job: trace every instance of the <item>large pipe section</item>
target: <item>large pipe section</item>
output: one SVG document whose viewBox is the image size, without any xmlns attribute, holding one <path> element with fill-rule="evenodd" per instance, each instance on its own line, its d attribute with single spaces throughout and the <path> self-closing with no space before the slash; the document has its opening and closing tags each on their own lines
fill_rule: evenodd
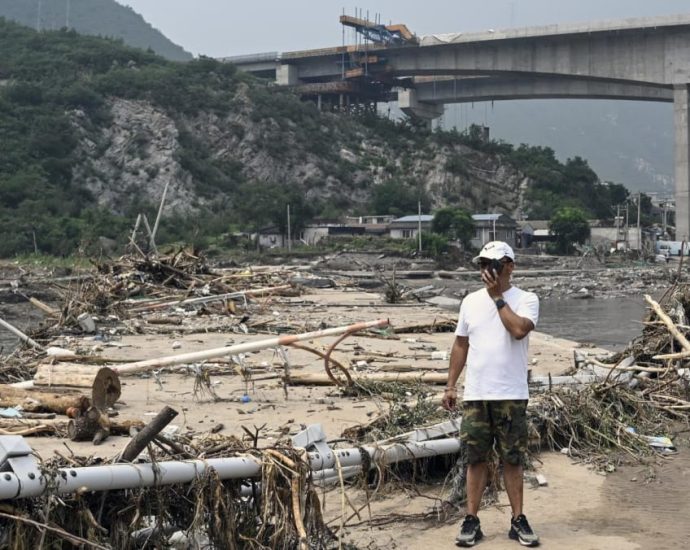
<svg viewBox="0 0 690 550">
<path fill-rule="evenodd" d="M 103 491 L 129 489 L 192 482 L 211 469 L 215 470 L 221 479 L 241 479 L 261 477 L 261 460 L 249 455 L 238 457 L 136 464 L 118 464 L 73 468 L 57 469 L 55 478 L 49 485 L 33 456 L 13 453 L 6 460 L 4 466 L 9 465 L 13 470 L 0 473 L 0 500 L 37 497 L 48 491 L 48 485 L 59 494 L 80 491 Z M 368 446 L 338 450 L 329 453 L 309 452 L 307 458 L 316 480 L 325 480 L 337 475 L 336 455 L 345 477 L 350 477 L 355 466 L 360 467 L 368 463 L 372 469 L 378 464 L 390 464 L 412 459 L 457 453 L 460 449 L 460 442 L 456 437 L 422 442 L 408 441 L 382 446 Z M 16 436 L 1 436 L 0 440 L 8 438 L 23 439 Z"/>
</svg>

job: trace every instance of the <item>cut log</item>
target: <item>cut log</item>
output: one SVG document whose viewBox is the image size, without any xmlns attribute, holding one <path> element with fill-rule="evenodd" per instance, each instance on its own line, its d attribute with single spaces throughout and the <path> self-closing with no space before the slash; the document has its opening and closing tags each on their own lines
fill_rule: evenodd
<svg viewBox="0 0 690 550">
<path fill-rule="evenodd" d="M 38 387 L 44 386 L 51 387 L 70 387 L 91 388 L 93 405 L 102 410 L 106 409 L 114 404 L 121 395 L 121 386 L 117 373 L 108 367 L 97 367 L 86 365 L 67 363 L 57 363 L 55 364 L 42 364 L 38 366 L 34 379 L 34 385 Z"/>
<path fill-rule="evenodd" d="M 104 440 L 110 433 L 110 423 L 107 416 L 95 407 L 90 407 L 87 411 L 80 416 L 69 421 L 67 429 L 69 438 L 73 441 L 81 441 L 92 440 L 94 444 L 98 444 Z"/>
<path fill-rule="evenodd" d="M 10 407 L 21 405 L 24 410 L 32 412 L 53 412 L 65 415 L 68 408 L 76 408 L 83 411 L 87 409 L 90 405 L 90 399 L 81 393 L 77 392 L 62 393 L 34 390 L 25 390 L 5 385 L 0 385 L 0 407 Z"/>
<path fill-rule="evenodd" d="M 105 367 L 101 367 L 98 371 L 93 381 L 92 390 L 92 399 L 93 405 L 102 410 L 106 410 L 108 407 L 112 407 L 121 395 L 121 386 L 118 375 L 112 369 Z"/>
<path fill-rule="evenodd" d="M 404 373 L 378 373 L 352 376 L 354 382 L 390 382 L 413 383 L 423 383 L 437 385 L 446 384 L 448 379 L 448 375 L 444 373 L 414 372 L 406 372 Z M 296 374 L 292 374 L 289 381 L 290 385 L 309 385 L 322 386 L 335 385 L 332 381 L 326 374 L 316 373 L 300 373 Z"/>
</svg>

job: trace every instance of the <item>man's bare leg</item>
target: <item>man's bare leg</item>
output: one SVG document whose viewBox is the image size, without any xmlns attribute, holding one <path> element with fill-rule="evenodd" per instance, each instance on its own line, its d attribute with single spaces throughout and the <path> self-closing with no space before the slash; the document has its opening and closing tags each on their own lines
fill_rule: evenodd
<svg viewBox="0 0 690 550">
<path fill-rule="evenodd" d="M 503 466 L 504 479 L 506 490 L 512 510 L 514 518 L 523 513 L 523 469 L 521 465 L 513 465 L 504 463 Z M 469 470 L 468 472 L 468 483 L 469 481 Z"/>
<path fill-rule="evenodd" d="M 469 464 L 467 470 L 467 478 L 466 482 L 467 496 L 467 513 L 477 517 L 483 493 L 486 487 L 488 475 L 488 467 L 486 462 L 474 464 Z"/>
</svg>

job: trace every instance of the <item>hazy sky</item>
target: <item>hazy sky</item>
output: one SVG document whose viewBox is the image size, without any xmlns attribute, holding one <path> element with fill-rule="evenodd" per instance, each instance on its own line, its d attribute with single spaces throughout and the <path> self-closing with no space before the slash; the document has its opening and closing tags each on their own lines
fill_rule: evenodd
<svg viewBox="0 0 690 550">
<path fill-rule="evenodd" d="M 380 0 L 350 4 L 331 0 L 118 0 L 122 4 L 130 6 L 174 42 L 196 55 L 201 54 L 217 57 L 272 51 L 287 51 L 340 45 L 342 41 L 342 28 L 337 19 L 344 11 L 352 16 L 360 8 L 365 16 L 368 10 L 371 19 L 380 14 L 382 22 L 404 23 L 418 35 L 452 32 L 462 32 L 546 24 L 684 13 L 690 12 L 690 2 L 686 0 L 427 0 L 420 1 Z"/>
</svg>

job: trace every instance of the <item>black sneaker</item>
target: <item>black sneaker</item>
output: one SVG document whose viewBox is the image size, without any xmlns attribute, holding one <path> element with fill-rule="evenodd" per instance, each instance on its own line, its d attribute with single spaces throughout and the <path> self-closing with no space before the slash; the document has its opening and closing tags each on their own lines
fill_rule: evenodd
<svg viewBox="0 0 690 550">
<path fill-rule="evenodd" d="M 464 519 L 459 532 L 456 538 L 456 545 L 463 547 L 471 547 L 482 538 L 483 534 L 480 528 L 480 521 L 476 516 L 468 514 Z"/>
<path fill-rule="evenodd" d="M 525 515 L 522 514 L 516 517 L 511 519 L 511 527 L 509 533 L 509 539 L 517 540 L 521 545 L 531 547 L 539 545 L 539 538 L 532 530 Z"/>
</svg>

